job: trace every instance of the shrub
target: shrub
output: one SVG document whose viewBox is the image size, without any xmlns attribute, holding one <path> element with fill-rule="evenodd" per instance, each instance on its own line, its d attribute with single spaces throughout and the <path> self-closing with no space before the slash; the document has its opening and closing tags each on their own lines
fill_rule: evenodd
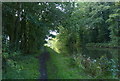
<svg viewBox="0 0 120 81">
<path fill-rule="evenodd" d="M 104 77 L 104 75 L 111 76 L 112 78 L 116 78 L 118 76 L 116 76 L 118 71 L 119 71 L 117 67 L 116 69 L 117 66 L 114 61 L 114 59 L 108 60 L 109 59 L 105 56 L 103 56 L 101 57 L 96 59 L 92 59 L 89 57 L 87 58 L 83 56 L 85 55 L 80 55 L 78 56 L 74 56 L 74 60 L 76 64 L 77 66 L 78 64 L 78 67 L 83 69 L 85 73 L 86 73 L 90 76 L 95 78 Z"/>
</svg>

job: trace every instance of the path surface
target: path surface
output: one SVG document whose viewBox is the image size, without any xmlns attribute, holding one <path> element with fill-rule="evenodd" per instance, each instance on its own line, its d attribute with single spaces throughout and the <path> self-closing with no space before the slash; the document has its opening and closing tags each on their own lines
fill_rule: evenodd
<svg viewBox="0 0 120 81">
<path fill-rule="evenodd" d="M 47 79 L 48 78 L 47 71 L 46 63 L 49 58 L 49 53 L 47 52 L 43 52 L 40 56 L 40 75 L 41 73 L 40 79 Z"/>
</svg>

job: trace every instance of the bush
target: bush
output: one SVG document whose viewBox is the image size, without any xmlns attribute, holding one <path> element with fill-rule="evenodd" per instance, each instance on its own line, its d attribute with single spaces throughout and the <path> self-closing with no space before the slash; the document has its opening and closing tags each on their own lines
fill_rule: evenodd
<svg viewBox="0 0 120 81">
<path fill-rule="evenodd" d="M 109 76 L 113 78 L 117 78 L 117 75 L 116 77 L 118 70 L 118 68 L 116 68 L 117 66 L 114 61 L 114 59 L 108 60 L 106 56 L 102 56 L 101 58 L 96 59 L 92 59 L 89 57 L 87 58 L 82 55 L 80 55 L 76 57 L 74 55 L 74 59 L 77 66 L 78 64 L 78 67 L 83 69 L 85 73 L 86 73 L 90 76 L 96 78 L 101 78 L 102 77 L 103 79 L 105 75 Z"/>
</svg>

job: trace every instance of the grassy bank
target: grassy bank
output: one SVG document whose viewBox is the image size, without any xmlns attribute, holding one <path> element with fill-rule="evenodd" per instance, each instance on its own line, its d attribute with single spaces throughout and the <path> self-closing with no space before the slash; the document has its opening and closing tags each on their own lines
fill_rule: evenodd
<svg viewBox="0 0 120 81">
<path fill-rule="evenodd" d="M 82 66 L 83 66 L 87 64 L 87 67 L 83 69 L 82 67 L 81 69 L 81 66 L 79 62 L 80 62 L 80 58 L 82 59 L 82 57 L 77 57 L 76 60 L 77 61 L 73 61 L 72 57 L 68 56 L 66 56 L 63 54 L 56 53 L 55 51 L 49 48 L 48 47 L 48 51 L 50 52 L 50 57 L 47 63 L 47 67 L 48 77 L 50 79 L 102 79 L 100 78 L 105 79 L 115 79 L 117 78 L 116 74 L 115 76 L 110 72 L 114 72 L 111 70 L 116 70 L 114 71 L 118 70 L 114 68 L 112 69 L 113 66 L 115 66 L 113 62 L 112 64 L 112 61 L 107 60 L 106 57 L 102 56 L 100 59 L 96 59 L 96 62 L 93 61 L 95 60 L 89 59 L 92 61 L 88 62 L 87 59 L 89 58 L 84 59 L 86 58 L 83 59 L 86 60 L 84 64 L 83 63 L 82 61 Z M 80 66 L 79 68 L 78 66 L 79 66 Z M 105 64 L 102 64 L 103 63 Z M 109 70 L 111 71 L 108 71 Z"/>
<path fill-rule="evenodd" d="M 71 58 L 67 56 L 66 57 L 61 54 L 56 53 L 55 51 L 49 48 L 48 49 L 49 53 L 50 51 L 50 58 L 48 62 L 47 63 L 47 64 L 48 76 L 49 74 L 48 78 L 51 79 L 86 79 L 90 77 L 86 76 L 82 70 L 77 68 L 77 67 L 74 66 L 76 65 L 72 65 L 71 62 Z"/>
<path fill-rule="evenodd" d="M 32 55 L 27 54 L 29 55 L 24 55 L 20 54 L 22 55 L 17 55 L 11 58 L 6 58 L 6 62 L 5 67 L 3 71 L 3 79 L 38 79 L 40 77 L 39 68 L 39 59 L 38 59 L 35 57 L 39 55 L 36 54 Z"/>
</svg>

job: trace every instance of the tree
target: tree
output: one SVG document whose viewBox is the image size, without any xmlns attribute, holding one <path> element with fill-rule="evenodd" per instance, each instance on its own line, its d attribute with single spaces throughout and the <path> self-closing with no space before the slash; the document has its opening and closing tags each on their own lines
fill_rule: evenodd
<svg viewBox="0 0 120 81">
<path fill-rule="evenodd" d="M 116 3 L 112 6 L 112 12 L 114 12 L 109 15 L 109 19 L 106 21 L 109 22 L 110 26 L 109 25 L 110 35 L 111 41 L 113 45 L 115 45 L 119 46 L 120 44 L 120 11 L 119 7 L 120 9 L 119 5 L 120 7 L 120 2 Z"/>
<path fill-rule="evenodd" d="M 37 50 L 41 47 L 43 46 L 47 33 L 48 35 L 49 33 L 50 28 L 51 30 L 56 28 L 56 26 L 60 24 L 60 20 L 64 17 L 62 17 L 63 12 L 60 10 L 61 9 L 56 7 L 62 5 L 59 3 L 21 3 L 17 2 L 15 3 L 3 3 L 3 34 L 5 38 L 4 40 L 7 40 L 9 42 L 9 46 L 10 50 L 15 51 L 20 50 L 25 53 L 31 53 Z M 9 37 L 9 41 L 8 39 Z"/>
</svg>

